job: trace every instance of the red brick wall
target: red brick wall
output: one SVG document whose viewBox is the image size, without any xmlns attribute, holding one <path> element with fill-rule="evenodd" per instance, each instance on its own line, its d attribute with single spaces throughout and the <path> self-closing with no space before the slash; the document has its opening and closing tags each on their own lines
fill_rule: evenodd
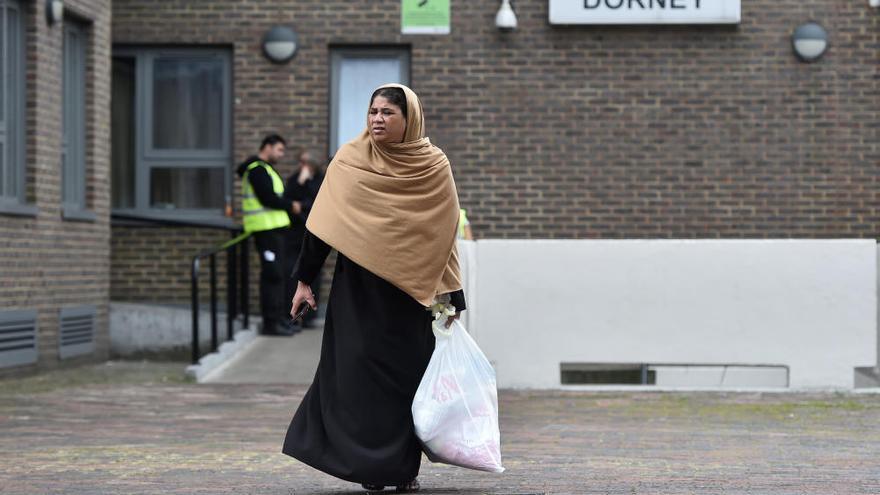
<svg viewBox="0 0 880 495">
<path fill-rule="evenodd" d="M 743 2 L 742 24 L 735 27 L 561 27 L 548 25 L 548 0 L 516 0 L 519 29 L 505 34 L 493 27 L 499 2 L 453 1 L 451 36 L 401 36 L 398 0 L 243 1 L 118 0 L 114 2 L 114 43 L 224 45 L 234 51 L 234 154 L 236 161 L 251 153 L 265 132 L 281 132 L 292 144 L 327 149 L 330 44 L 405 44 L 412 49 L 412 86 L 424 100 L 430 136 L 451 158 L 463 207 L 467 208 L 477 238 L 683 238 L 874 237 L 879 225 L 880 98 L 877 93 L 880 15 L 863 0 L 756 0 Z M 801 64 L 791 52 L 790 35 L 797 25 L 811 19 L 822 23 L 829 32 L 832 48 L 818 64 Z M 271 65 L 260 52 L 260 38 L 276 23 L 291 24 L 298 31 L 301 49 L 289 65 Z M 152 285 L 164 288 L 164 276 L 157 272 Z M 129 262 L 115 255 L 113 271 Z M 129 296 L 114 285 L 114 298 Z"/>
<path fill-rule="evenodd" d="M 108 350 L 109 250 L 109 174 L 110 14 L 110 0 L 65 0 L 66 15 L 86 21 L 90 24 L 86 74 L 87 82 L 86 123 L 87 209 L 95 214 L 95 221 L 62 220 L 61 202 L 62 24 L 49 26 L 46 21 L 43 1 L 24 1 L 27 13 L 26 87 L 26 199 L 39 210 L 35 216 L 16 216 L 0 213 L 0 311 L 37 309 L 39 363 L 35 365 L 0 370 L 0 375 L 19 372 L 23 369 L 46 369 L 59 366 L 58 351 L 58 321 L 60 308 L 68 306 L 92 305 L 96 307 L 96 352 L 92 355 L 70 359 L 73 363 L 107 358 Z"/>
</svg>

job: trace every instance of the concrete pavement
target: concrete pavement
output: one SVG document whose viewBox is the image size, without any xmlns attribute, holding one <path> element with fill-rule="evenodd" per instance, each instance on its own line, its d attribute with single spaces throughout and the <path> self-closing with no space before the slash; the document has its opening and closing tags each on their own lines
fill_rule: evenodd
<svg viewBox="0 0 880 495">
<path fill-rule="evenodd" d="M 230 384 L 254 383 L 295 384 L 310 384 L 314 376 L 319 360 L 323 330 L 315 329 L 306 329 L 291 337 L 269 336 L 258 336 L 240 352 L 211 372 L 204 378 L 203 383 Z"/>
<path fill-rule="evenodd" d="M 505 474 L 494 475 L 424 462 L 420 479 L 427 494 L 499 494 L 552 493 L 593 494 L 880 494 L 880 396 L 843 394 L 532 392 L 501 391 L 500 402 Z M 362 493 L 358 486 L 325 475 L 279 453 L 285 430 L 307 387 L 283 384 L 193 384 L 183 378 L 184 363 L 113 362 L 103 365 L 52 372 L 28 379 L 0 381 L 0 494 L 323 494 Z"/>
</svg>

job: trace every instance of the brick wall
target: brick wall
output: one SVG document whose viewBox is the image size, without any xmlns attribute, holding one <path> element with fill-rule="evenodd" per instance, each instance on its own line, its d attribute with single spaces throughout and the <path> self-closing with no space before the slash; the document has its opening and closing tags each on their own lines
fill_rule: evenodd
<svg viewBox="0 0 880 495">
<path fill-rule="evenodd" d="M 166 304 L 187 305 L 191 304 L 191 264 L 193 255 L 221 244 L 230 238 L 229 234 L 219 230 L 192 228 L 185 230 L 175 227 L 154 227 L 117 224 L 113 226 L 111 240 L 111 300 L 149 304 Z M 250 279 L 250 314 L 259 315 L 259 260 L 253 240 L 248 240 Z M 218 303 L 221 309 L 226 305 L 227 258 L 224 253 L 217 256 Z M 200 265 L 199 300 L 205 310 L 209 301 L 209 263 L 206 258 Z M 325 264 L 321 292 L 324 302 L 329 294 L 329 285 L 335 263 L 335 254 L 331 253 Z"/>
<path fill-rule="evenodd" d="M 111 282 L 113 300 L 147 303 L 164 303 L 173 302 L 190 303 L 191 265 L 193 255 L 230 239 L 223 231 L 204 229 L 188 229 L 185 235 L 180 235 L 180 229 L 173 227 L 151 227 L 114 225 L 111 238 Z M 206 260 L 201 271 L 203 281 L 201 288 L 203 297 L 208 295 L 208 264 Z M 218 256 L 217 263 L 220 282 L 225 280 L 226 266 L 225 256 Z M 156 291 L 156 278 L 160 273 L 163 279 L 162 290 Z M 168 237 L 173 239 L 175 244 L 172 250 Z M 220 291 L 225 290 L 225 283 L 220 286 Z"/>
<path fill-rule="evenodd" d="M 114 1 L 114 43 L 229 46 L 234 54 L 234 156 L 237 161 L 252 152 L 262 135 L 273 130 L 289 137 L 292 144 L 328 149 L 329 45 L 400 44 L 412 46 L 412 86 L 424 100 L 430 136 L 451 158 L 463 207 L 467 208 L 477 238 L 685 238 L 874 237 L 879 225 L 880 97 L 877 92 L 880 16 L 862 0 L 756 0 L 743 2 L 742 24 L 735 27 L 560 27 L 548 25 L 548 0 L 516 0 L 519 29 L 505 34 L 493 27 L 499 2 L 452 1 L 451 36 L 400 36 L 398 0 L 243 1 L 120 0 Z M 801 64 L 791 52 L 790 34 L 798 24 L 810 20 L 821 22 L 829 32 L 832 47 L 819 63 Z M 271 65 L 260 52 L 260 39 L 276 23 L 292 24 L 299 33 L 300 49 L 295 59 L 287 65 Z M 115 255 L 114 270 L 129 262 Z M 159 271 L 152 286 L 165 287 Z M 169 250 L 179 244 L 169 235 Z"/>
<path fill-rule="evenodd" d="M 96 307 L 96 353 L 71 359 L 68 363 L 105 359 L 108 353 L 109 235 L 109 174 L 110 0 L 65 0 L 65 15 L 88 22 L 86 126 L 87 209 L 95 214 L 95 221 L 63 220 L 61 208 L 61 140 L 62 24 L 48 25 L 44 13 L 45 1 L 24 1 L 27 16 L 26 79 L 26 199 L 39 210 L 35 216 L 16 216 L 0 213 L 0 310 L 38 310 L 38 364 L 21 367 L 0 369 L 0 375 L 31 369 L 50 369 L 61 365 L 58 355 L 58 321 L 60 307 L 91 305 Z"/>
</svg>

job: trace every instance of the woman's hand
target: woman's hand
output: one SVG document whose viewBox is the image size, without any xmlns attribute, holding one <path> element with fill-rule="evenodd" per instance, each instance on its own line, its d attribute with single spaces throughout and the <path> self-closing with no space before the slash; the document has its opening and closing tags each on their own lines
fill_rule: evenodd
<svg viewBox="0 0 880 495">
<path fill-rule="evenodd" d="M 315 311 L 317 308 L 313 293 L 309 285 L 306 284 L 301 281 L 298 281 L 297 289 L 293 298 L 292 301 L 291 317 L 295 317 L 299 308 L 303 302 L 307 303 Z"/>
<path fill-rule="evenodd" d="M 304 185 L 306 181 L 310 180 L 314 175 L 314 174 L 310 166 L 301 166 L 297 181 L 300 185 Z"/>
<path fill-rule="evenodd" d="M 461 315 L 461 311 L 458 311 L 454 316 L 450 316 L 447 318 L 446 325 L 445 323 L 446 328 L 449 328 L 455 320 L 459 319 Z"/>
</svg>

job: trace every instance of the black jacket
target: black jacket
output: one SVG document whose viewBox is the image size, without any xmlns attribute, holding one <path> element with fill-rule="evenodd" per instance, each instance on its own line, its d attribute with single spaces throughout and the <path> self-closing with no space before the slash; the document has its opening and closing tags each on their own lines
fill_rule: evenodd
<svg viewBox="0 0 880 495">
<path fill-rule="evenodd" d="M 295 201 L 299 201 L 302 206 L 302 210 L 299 216 L 303 222 L 307 219 L 319 191 L 324 175 L 318 170 L 313 177 L 301 185 L 297 181 L 300 169 L 298 168 L 288 177 L 285 188 L 285 197 Z"/>
<path fill-rule="evenodd" d="M 248 174 L 248 178 L 256 196 L 260 203 L 266 208 L 282 210 L 290 212 L 292 208 L 293 200 L 283 195 L 277 195 L 274 191 L 272 179 L 266 170 L 262 167 L 254 167 Z M 243 177 L 249 165 L 256 161 L 261 161 L 258 156 L 252 156 L 240 164 L 237 170 L 238 176 Z M 261 162 L 271 167 L 273 166 L 266 162 Z"/>
</svg>

